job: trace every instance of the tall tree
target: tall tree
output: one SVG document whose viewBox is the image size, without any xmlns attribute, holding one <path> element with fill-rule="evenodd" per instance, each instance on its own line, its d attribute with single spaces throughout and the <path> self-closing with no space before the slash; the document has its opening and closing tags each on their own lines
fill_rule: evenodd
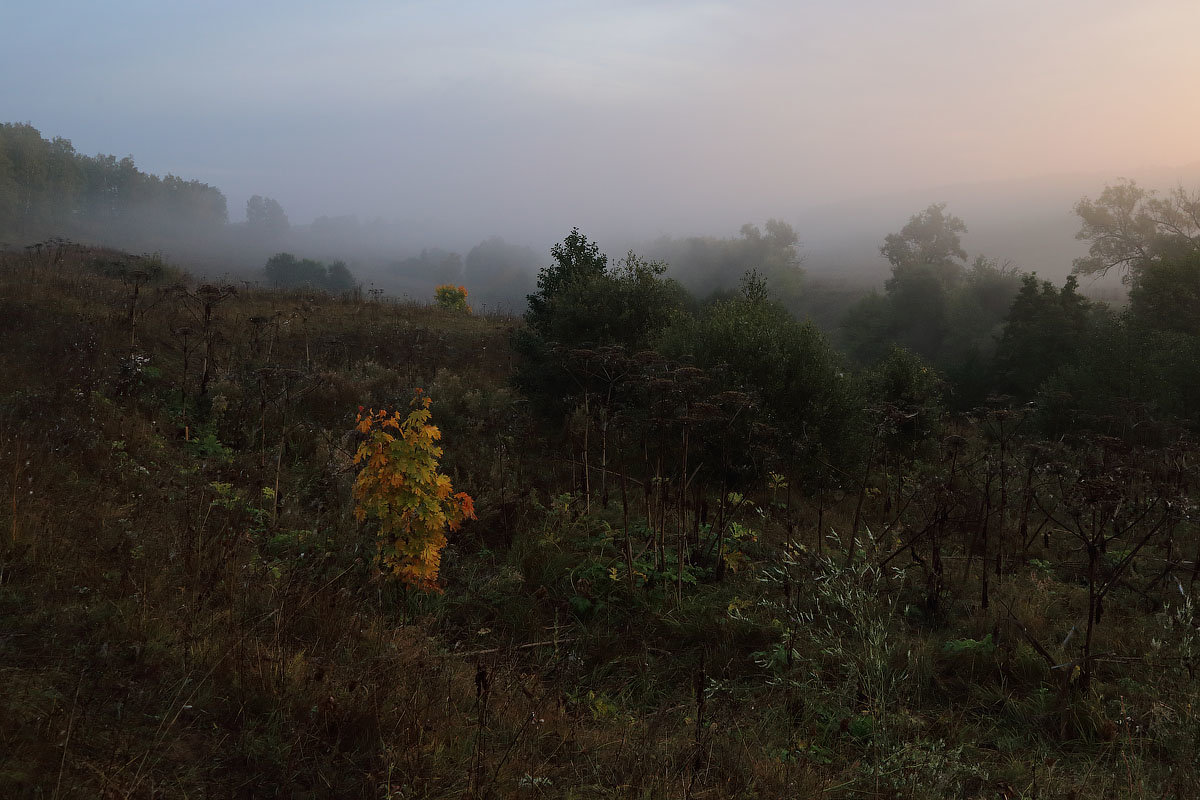
<svg viewBox="0 0 1200 800">
<path fill-rule="evenodd" d="M 554 263 L 540 271 L 537 280 L 537 293 L 528 296 L 529 307 L 525 315 L 526 322 L 538 333 L 547 333 L 554 320 L 555 303 L 571 284 L 598 278 L 604 275 L 608 265 L 608 256 L 600 252 L 598 244 L 591 241 L 575 227 L 563 241 L 552 246 L 551 253 Z"/>
<path fill-rule="evenodd" d="M 1077 292 L 1078 282 L 1075 276 L 1069 276 L 1060 290 L 1048 281 L 1039 281 L 1034 274 L 1023 276 L 1021 288 L 1014 300 L 996 352 L 995 363 L 1001 389 L 1021 399 L 1032 399 L 1046 379 L 1063 366 L 1073 362 L 1088 331 L 1091 303 Z"/>
<path fill-rule="evenodd" d="M 1082 224 L 1075 238 L 1090 242 L 1088 255 L 1075 260 L 1074 267 L 1077 274 L 1102 275 L 1116 268 L 1126 283 L 1135 283 L 1144 271 L 1163 261 L 1200 252 L 1200 193 L 1178 187 L 1162 197 L 1129 179 L 1106 187 L 1096 201 L 1086 197 L 1074 206 Z"/>
<path fill-rule="evenodd" d="M 946 287 L 956 285 L 962 274 L 967 255 L 961 244 L 960 235 L 967 232 L 966 224 L 958 217 L 945 213 L 946 203 L 934 203 L 921 212 L 912 216 L 900 232 L 887 235 L 880 251 L 893 267 L 893 281 L 901 279 L 907 271 L 926 267 Z"/>
<path fill-rule="evenodd" d="M 796 320 L 781 304 L 771 299 L 761 277 L 749 272 L 738 295 L 703 307 L 696 315 L 678 314 L 663 334 L 660 343 L 664 354 L 674 358 L 689 358 L 700 368 L 724 367 L 740 386 L 757 391 L 775 424 L 795 446 L 787 448 L 796 456 L 802 451 L 815 462 L 843 464 L 854 455 L 854 426 L 848 423 L 858 407 L 852 382 L 847 378 L 841 360 L 813 324 Z"/>
<path fill-rule="evenodd" d="M 1130 291 L 1130 312 L 1136 321 L 1149 328 L 1200 336 L 1200 250 L 1165 260 L 1141 272 Z"/>
<path fill-rule="evenodd" d="M 545 416 L 554 417 L 570 409 L 563 399 L 574 391 L 574 378 L 565 370 L 556 345 L 569 348 L 618 345 L 632 351 L 650 347 L 687 296 L 679 285 L 664 276 L 666 265 L 644 259 L 631 252 L 610 270 L 607 257 L 576 228 L 551 250 L 554 263 L 539 272 L 537 293 L 530 296 L 525 319 L 528 325 L 515 331 L 512 346 L 520 357 L 513 382 Z"/>
<path fill-rule="evenodd" d="M 275 199 L 254 194 L 247 202 L 246 208 L 247 226 L 252 233 L 258 238 L 265 239 L 275 239 L 286 233 L 290 227 L 290 222 L 282 207 Z"/>
<path fill-rule="evenodd" d="M 958 237 L 967 230 L 962 220 L 945 212 L 945 203 L 935 203 L 913 216 L 899 232 L 887 235 L 880 251 L 892 266 L 892 273 L 885 285 L 886 297 L 882 304 L 878 298 L 864 300 L 846 316 L 847 340 L 856 344 L 855 356 L 867 363 L 886 353 L 888 343 L 895 343 L 913 351 L 923 358 L 936 361 L 948 334 L 951 309 L 951 295 L 961 287 L 966 273 L 963 262 L 967 256 Z M 850 326 L 865 326 L 869 330 L 851 331 Z"/>
</svg>

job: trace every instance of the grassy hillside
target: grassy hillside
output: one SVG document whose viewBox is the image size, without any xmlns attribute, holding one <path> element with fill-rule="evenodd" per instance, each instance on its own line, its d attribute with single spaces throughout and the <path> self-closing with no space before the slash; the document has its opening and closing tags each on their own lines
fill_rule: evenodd
<svg viewBox="0 0 1200 800">
<path fill-rule="evenodd" d="M 120 253 L 63 245 L 0 257 L 0 773 L 0 796 L 39 797 L 639 797 L 1187 797 L 1199 794 L 1200 701 L 1195 683 L 1196 451 L 1186 442 L 1152 450 L 1095 440 L 1055 453 L 1006 438 L 1007 415 L 956 420 L 929 456 L 881 455 L 861 480 L 823 494 L 769 484 L 671 514 L 664 491 L 588 464 L 588 425 L 573 417 L 562 430 L 541 426 L 509 384 L 513 319 L 319 294 L 198 285 L 166 265 Z M 373 526 L 355 522 L 351 492 L 358 407 L 404 409 L 418 386 L 431 396 L 448 476 L 475 499 L 477 518 L 452 535 L 442 561 L 443 593 L 418 594 L 378 574 Z"/>
</svg>

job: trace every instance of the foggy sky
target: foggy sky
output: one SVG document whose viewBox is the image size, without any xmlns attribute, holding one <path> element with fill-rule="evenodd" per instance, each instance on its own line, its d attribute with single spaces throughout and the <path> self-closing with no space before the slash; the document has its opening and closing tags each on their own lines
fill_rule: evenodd
<svg viewBox="0 0 1200 800">
<path fill-rule="evenodd" d="M 32 123 L 47 136 L 65 136 L 83 153 L 132 154 L 142 170 L 203 180 L 224 190 L 235 222 L 251 193 L 276 197 L 296 224 L 324 214 L 398 219 L 435 237 L 456 233 L 477 239 L 495 233 L 540 245 L 577 225 L 597 237 L 732 232 L 743 222 L 785 217 L 808 239 L 801 217 L 812 206 L 955 184 L 1069 173 L 1116 177 L 1154 166 L 1170 170 L 1200 161 L 1200 104 L 1195 103 L 1200 5 L 1193 0 L 928 0 L 685 2 L 435 2 L 225 2 L 8 0 L 0 6 L 0 119 Z"/>
</svg>

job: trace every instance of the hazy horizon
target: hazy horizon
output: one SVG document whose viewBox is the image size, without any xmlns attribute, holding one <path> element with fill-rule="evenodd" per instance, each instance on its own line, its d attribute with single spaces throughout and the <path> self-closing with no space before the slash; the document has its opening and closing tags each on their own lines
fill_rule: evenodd
<svg viewBox="0 0 1200 800">
<path fill-rule="evenodd" d="M 1170 0 L 1133 4 L 1108 2 L 965 4 L 959 2 L 823 4 L 770 2 L 446 3 L 351 2 L 325 6 L 215 2 L 186 8 L 135 0 L 104 4 L 17 1 L 0 10 L 9 43 L 0 57 L 1 116 L 71 140 L 81 153 L 131 154 L 143 170 L 209 182 L 227 194 L 231 222 L 243 219 L 246 199 L 255 194 L 277 198 L 294 224 L 343 215 L 392 221 L 422 244 L 457 246 L 495 234 L 539 249 L 577 224 L 601 241 L 635 242 L 661 235 L 734 235 L 741 223 L 784 218 L 818 254 L 842 239 L 865 237 L 862 253 L 927 203 L 946 200 L 984 245 L 992 221 L 972 216 L 971 186 L 993 187 L 1013 209 L 1069 217 L 1071 202 L 1121 176 L 1156 176 L 1162 188 L 1200 174 L 1200 110 L 1186 101 L 1190 81 L 1200 70 L 1191 35 L 1200 21 L 1200 4 Z"/>
</svg>

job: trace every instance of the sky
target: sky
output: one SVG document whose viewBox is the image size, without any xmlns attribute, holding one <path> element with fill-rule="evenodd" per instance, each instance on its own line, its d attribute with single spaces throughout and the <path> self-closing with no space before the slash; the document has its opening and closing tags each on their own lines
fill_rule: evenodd
<svg viewBox="0 0 1200 800">
<path fill-rule="evenodd" d="M 651 1 L 332 2 L 119 0 L 8 0 L 0 5 L 0 121 L 31 123 L 47 136 L 64 136 L 82 152 L 132 155 L 143 170 L 209 182 L 225 191 L 235 222 L 253 193 L 275 197 L 297 224 L 325 214 L 398 220 L 435 238 L 457 230 L 538 244 L 577 225 L 602 235 L 733 234 L 743 222 L 781 216 L 803 230 L 805 209 L 897 193 L 936 196 L 939 187 L 1063 174 L 1122 176 L 1153 168 L 1165 173 L 1200 162 L 1200 103 L 1195 102 L 1200 66 L 1200 4 L 1192 0 L 886 0 L 697 2 Z"/>
</svg>

